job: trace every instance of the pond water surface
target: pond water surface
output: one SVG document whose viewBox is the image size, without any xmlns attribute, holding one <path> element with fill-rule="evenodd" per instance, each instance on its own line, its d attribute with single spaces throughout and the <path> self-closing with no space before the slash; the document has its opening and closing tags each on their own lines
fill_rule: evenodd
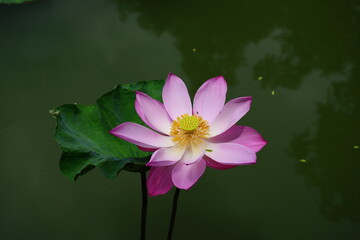
<svg viewBox="0 0 360 240">
<path fill-rule="evenodd" d="M 97 98 L 118 84 L 145 80 L 164 79 L 170 71 L 183 78 L 193 95 L 204 80 L 223 74 L 228 83 L 228 99 L 243 96 L 254 96 L 252 110 L 238 123 L 256 128 L 269 143 L 258 155 L 258 164 L 221 171 L 208 169 L 198 183 L 190 190 L 181 192 L 176 225 L 173 239 L 242 239 L 247 240 L 360 239 L 360 160 L 360 53 L 360 5 L 358 1 L 313 1 L 305 2 L 261 1 L 169 1 L 111 0 L 71 1 L 40 0 L 20 5 L 0 5 L 0 104 L 2 111 L 0 122 L 0 190 L 0 239 L 138 239 L 140 218 L 140 175 L 135 173 L 123 172 L 114 180 L 105 179 L 99 171 L 94 170 L 74 183 L 61 174 L 58 165 L 61 152 L 54 139 L 55 122 L 48 113 L 49 109 L 67 103 L 94 104 Z M 149 204 L 147 239 L 165 239 L 171 207 L 173 190 L 167 195 L 151 198 Z"/>
</svg>

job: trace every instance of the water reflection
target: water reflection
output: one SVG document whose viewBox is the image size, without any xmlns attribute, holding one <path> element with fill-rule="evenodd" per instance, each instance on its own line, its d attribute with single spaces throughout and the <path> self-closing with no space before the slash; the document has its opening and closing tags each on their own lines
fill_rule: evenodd
<svg viewBox="0 0 360 240">
<path fill-rule="evenodd" d="M 298 165 L 297 171 L 306 177 L 310 184 L 315 186 L 321 190 L 321 198 L 320 207 L 322 214 L 331 220 L 338 220 L 342 218 L 347 218 L 356 221 L 360 220 L 360 193 L 357 186 L 360 182 L 360 176 L 358 170 L 360 167 L 360 151 L 353 146 L 360 144 L 360 133 L 358 125 L 360 121 L 360 98 L 359 91 L 360 87 L 359 76 L 359 68 L 357 66 L 347 73 L 349 80 L 345 82 L 341 82 L 333 83 L 324 103 L 319 104 L 317 108 L 317 120 L 315 128 L 306 130 L 293 138 L 290 155 L 297 159 L 305 158 L 307 162 Z"/>
<path fill-rule="evenodd" d="M 271 89 L 280 86 L 292 89 L 296 89 L 300 84 L 303 75 L 315 69 L 320 69 L 326 74 L 337 72 L 344 68 L 348 61 L 355 58 L 358 52 L 353 49 L 357 45 L 358 37 L 353 37 L 354 33 L 358 32 L 359 5 L 358 1 L 346 1 L 341 4 L 316 2 L 310 4 L 276 1 L 257 3 L 246 1 L 235 1 L 230 4 L 224 4 L 220 7 L 218 1 L 194 1 L 190 2 L 182 1 L 176 3 L 159 0 L 148 2 L 141 1 L 117 0 L 119 15 L 121 19 L 125 21 L 130 13 L 137 13 L 139 25 L 159 35 L 165 32 L 171 33 L 177 40 L 177 47 L 181 52 L 183 69 L 188 75 L 190 79 L 202 79 L 222 73 L 231 81 L 236 81 L 235 71 L 247 61 L 243 53 L 244 49 L 247 45 L 255 44 L 269 35 L 278 42 L 266 44 L 266 51 L 261 51 L 261 43 L 258 49 L 261 55 L 253 70 L 255 76 L 265 75 L 267 80 L 261 83 L 263 87 Z"/>
</svg>

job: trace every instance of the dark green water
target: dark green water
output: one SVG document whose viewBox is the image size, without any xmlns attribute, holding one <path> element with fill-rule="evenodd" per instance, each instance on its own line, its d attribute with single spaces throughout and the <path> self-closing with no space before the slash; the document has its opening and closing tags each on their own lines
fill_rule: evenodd
<svg viewBox="0 0 360 240">
<path fill-rule="evenodd" d="M 252 109 L 239 123 L 259 130 L 269 143 L 258 155 L 258 164 L 221 171 L 207 169 L 205 174 L 191 190 L 181 192 L 176 225 L 173 239 L 239 239 L 243 240 L 360 239 L 360 149 L 353 148 L 360 145 L 360 5 L 358 1 L 316 1 L 302 2 L 263 1 L 257 4 L 252 1 L 148 1 L 132 0 L 52 1 L 38 0 L 32 3 L 15 6 L 0 6 L 0 103 L 2 111 L 0 121 L 0 239 L 138 239 L 140 220 L 140 175 L 123 171 L 114 181 L 106 179 L 96 170 L 73 183 L 61 174 L 58 165 L 61 152 L 53 137 L 55 124 L 47 110 L 65 103 L 91 104 L 104 93 L 112 89 L 115 84 L 163 78 L 171 71 L 183 78 L 192 94 L 206 79 L 223 74 L 229 83 L 228 100 L 240 96 L 254 96 Z M 150 199 L 149 207 L 147 239 L 165 239 L 170 213 L 172 193 Z"/>
</svg>

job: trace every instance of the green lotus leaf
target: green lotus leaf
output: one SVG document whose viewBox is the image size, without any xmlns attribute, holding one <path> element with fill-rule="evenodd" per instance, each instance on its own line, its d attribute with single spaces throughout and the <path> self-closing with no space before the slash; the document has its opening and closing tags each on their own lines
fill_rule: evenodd
<svg viewBox="0 0 360 240">
<path fill-rule="evenodd" d="M 0 4 L 4 3 L 5 4 L 18 4 L 32 1 L 34 0 L 0 0 Z"/>
<path fill-rule="evenodd" d="M 60 160 L 60 168 L 64 175 L 72 179 L 77 179 L 77 177 L 86 173 L 96 167 L 100 169 L 106 177 L 111 178 L 115 177 L 122 169 L 135 172 L 144 171 L 148 169 L 145 165 L 149 160 L 151 153 L 142 151 L 134 145 L 116 137 L 109 133 L 110 130 L 120 124 L 129 121 L 145 125 L 138 116 L 135 110 L 134 104 L 136 91 L 141 91 L 159 100 L 161 99 L 161 91 L 164 84 L 164 80 L 157 80 L 153 81 L 138 82 L 134 84 L 128 84 L 118 85 L 112 90 L 97 100 L 97 104 L 92 105 L 66 104 L 49 111 L 56 119 L 57 127 L 56 125 L 55 139 L 60 146 L 63 152 Z"/>
</svg>

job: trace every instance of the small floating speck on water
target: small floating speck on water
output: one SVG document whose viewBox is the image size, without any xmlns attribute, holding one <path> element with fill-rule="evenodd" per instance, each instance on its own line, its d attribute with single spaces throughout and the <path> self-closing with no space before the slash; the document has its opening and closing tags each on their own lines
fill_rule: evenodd
<svg viewBox="0 0 360 240">
<path fill-rule="evenodd" d="M 192 51 L 195 52 L 196 52 L 196 48 L 193 48 Z"/>
<path fill-rule="evenodd" d="M 360 147 L 359 145 L 355 145 L 354 148 L 355 149 L 359 149 Z"/>
<path fill-rule="evenodd" d="M 308 161 L 304 159 L 300 159 L 300 162 L 305 163 Z"/>
<path fill-rule="evenodd" d="M 258 80 L 262 80 L 263 78 L 264 77 L 260 76 L 259 75 Z"/>
<path fill-rule="evenodd" d="M 275 95 L 275 91 L 273 91 L 275 90 L 271 91 L 271 95 Z"/>
</svg>

